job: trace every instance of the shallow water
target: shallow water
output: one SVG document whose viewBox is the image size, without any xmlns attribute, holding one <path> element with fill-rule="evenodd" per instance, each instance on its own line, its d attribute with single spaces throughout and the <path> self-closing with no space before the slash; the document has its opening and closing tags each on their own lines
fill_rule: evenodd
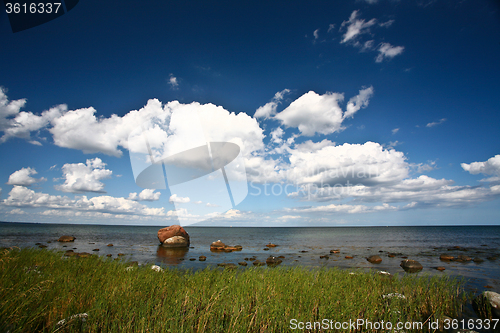
<svg viewBox="0 0 500 333">
<path fill-rule="evenodd" d="M 392 273 L 406 274 L 400 266 L 403 257 L 419 261 L 424 268 L 420 274 L 463 276 L 467 279 L 468 290 L 490 290 L 500 293 L 500 226 L 449 227 L 343 227 L 321 228 L 230 228 L 208 227 L 185 227 L 191 238 L 191 247 L 187 249 L 168 249 L 158 246 L 157 232 L 160 227 L 44 224 L 0 223 L 0 247 L 34 247 L 36 242 L 47 245 L 49 249 L 65 250 L 72 249 L 76 252 L 89 252 L 104 256 L 110 253 L 114 259 L 118 253 L 124 253 L 123 260 L 137 261 L 141 264 L 151 263 L 187 269 L 200 269 L 223 262 L 236 264 L 251 256 L 263 261 L 270 256 L 285 256 L 282 265 L 300 265 L 310 267 L 338 267 L 343 269 L 382 270 Z M 244 250 L 230 253 L 220 252 L 210 252 L 210 244 L 218 239 L 228 245 L 241 245 Z M 443 262 L 438 258 L 443 253 L 455 256 L 462 254 L 473 258 L 478 257 L 485 260 L 481 263 L 469 262 Z M 62 235 L 71 235 L 77 237 L 73 243 L 60 243 L 56 240 Z M 381 264 L 371 264 L 365 258 L 371 255 L 379 255 L 382 259 Z M 265 251 L 265 245 L 271 242 L 279 246 Z M 208 259 L 202 263 L 197 259 L 203 254 Z M 329 254 L 332 249 L 340 249 L 340 254 Z M 434 268 L 441 265 L 447 270 L 440 272 Z M 320 259 L 320 255 L 328 255 L 330 259 Z M 396 257 L 389 257 L 388 253 L 395 253 Z M 351 255 L 354 259 L 344 259 Z M 491 258 L 498 257 L 498 261 Z M 113 246 L 107 247 L 110 242 Z"/>
</svg>

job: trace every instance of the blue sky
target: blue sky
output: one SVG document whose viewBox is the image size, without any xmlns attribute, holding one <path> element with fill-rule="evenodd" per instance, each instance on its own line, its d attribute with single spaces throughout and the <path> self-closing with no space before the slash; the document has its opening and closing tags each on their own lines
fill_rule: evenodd
<svg viewBox="0 0 500 333">
<path fill-rule="evenodd" d="M 0 221 L 150 225 L 189 224 L 233 226 L 311 226 L 499 224 L 500 218 L 500 115 L 498 93 L 500 86 L 500 8 L 498 1 L 446 0 L 355 0 L 323 2 L 287 1 L 247 2 L 198 1 L 161 4 L 155 1 L 128 2 L 119 6 L 97 1 L 82 1 L 62 17 L 30 29 L 13 34 L 6 13 L 0 13 L 0 34 L 3 47 L 0 56 Z M 226 160 L 226 179 L 219 169 L 183 186 L 160 188 L 143 187 L 136 179 L 151 160 L 160 161 L 209 142 L 232 142 L 240 148 L 238 154 Z"/>
</svg>

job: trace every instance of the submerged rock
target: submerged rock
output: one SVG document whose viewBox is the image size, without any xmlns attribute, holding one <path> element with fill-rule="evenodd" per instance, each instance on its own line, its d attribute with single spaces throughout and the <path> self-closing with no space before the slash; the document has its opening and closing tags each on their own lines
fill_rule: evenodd
<svg viewBox="0 0 500 333">
<path fill-rule="evenodd" d="M 199 257 L 199 261 L 206 261 L 206 256 L 203 256 L 203 255 Z"/>
<path fill-rule="evenodd" d="M 160 242 L 163 246 L 170 247 L 188 247 L 190 243 L 189 234 L 179 225 L 173 225 L 168 227 L 160 229 L 158 232 L 158 238 Z"/>
<path fill-rule="evenodd" d="M 282 260 L 273 256 L 271 256 L 266 259 L 266 264 L 269 266 L 275 266 L 279 265 L 282 261 Z"/>
<path fill-rule="evenodd" d="M 65 236 L 61 236 L 58 240 L 60 242 L 73 242 L 76 238 L 74 236 L 70 236 L 64 235 Z"/>
<path fill-rule="evenodd" d="M 467 262 L 472 260 L 473 259 L 469 257 L 464 255 L 459 255 L 456 259 L 456 261 L 463 262 Z"/>
<path fill-rule="evenodd" d="M 405 271 L 409 273 L 413 273 L 418 272 L 423 269 L 423 266 L 417 261 L 409 259 L 406 259 L 402 261 L 400 265 Z"/>
<path fill-rule="evenodd" d="M 366 260 L 370 262 L 370 263 L 377 264 L 381 262 L 382 262 L 382 260 L 380 256 L 376 255 L 373 255 L 367 258 L 368 259 Z"/>
<path fill-rule="evenodd" d="M 446 254 L 441 254 L 440 259 L 440 260 L 445 261 L 451 261 L 455 259 L 454 256 L 453 256 Z"/>
</svg>

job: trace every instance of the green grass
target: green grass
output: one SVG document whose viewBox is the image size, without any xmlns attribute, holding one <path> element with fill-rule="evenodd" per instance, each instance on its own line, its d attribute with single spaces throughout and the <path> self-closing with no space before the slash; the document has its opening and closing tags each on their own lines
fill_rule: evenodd
<svg viewBox="0 0 500 333">
<path fill-rule="evenodd" d="M 464 301 L 463 282 L 449 277 L 407 276 L 384 277 L 374 273 L 357 272 L 353 274 L 339 269 L 316 269 L 276 267 L 225 269 L 210 268 L 195 272 L 172 269 L 156 272 L 149 267 L 141 266 L 127 272 L 127 263 L 93 256 L 89 258 L 63 257 L 63 253 L 37 249 L 5 249 L 0 251 L 0 332 L 113 332 L 291 332 L 290 321 L 315 322 L 326 318 L 340 322 L 359 319 L 390 322 L 424 321 L 443 316 L 457 317 Z M 76 318 L 70 319 L 63 325 L 57 325 L 59 321 L 81 313 L 89 314 L 86 321 Z M 381 297 L 390 293 L 403 294 L 407 299 Z"/>
</svg>

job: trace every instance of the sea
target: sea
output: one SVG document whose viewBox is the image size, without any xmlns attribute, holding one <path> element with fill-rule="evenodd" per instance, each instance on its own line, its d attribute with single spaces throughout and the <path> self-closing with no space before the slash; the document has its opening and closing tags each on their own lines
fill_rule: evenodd
<svg viewBox="0 0 500 333">
<path fill-rule="evenodd" d="M 71 249 L 76 252 L 86 252 L 105 257 L 110 253 L 112 259 L 119 258 L 126 261 L 136 261 L 141 265 L 159 265 L 165 267 L 196 270 L 223 263 L 237 263 L 245 261 L 252 267 L 251 257 L 264 262 L 270 256 L 283 256 L 281 266 L 296 266 L 326 268 L 338 268 L 351 271 L 362 270 L 386 271 L 392 274 L 408 274 L 399 266 L 405 258 L 416 260 L 422 264 L 424 270 L 412 274 L 448 275 L 465 278 L 467 289 L 475 291 L 490 290 L 500 293 L 500 226 L 417 226 L 363 227 L 280 227 L 272 228 L 250 227 L 184 227 L 190 237 L 190 247 L 183 249 L 171 249 L 161 246 L 157 237 L 159 226 L 128 226 L 16 223 L 0 223 L 0 247 L 37 247 L 41 244 L 48 249 L 64 251 Z M 210 252 L 210 244 L 218 239 L 227 245 L 242 245 L 242 251 L 227 252 Z M 463 255 L 475 260 L 461 262 L 440 260 L 441 253 L 454 256 Z M 61 243 L 56 240 L 65 234 L 76 237 L 75 242 Z M 378 264 L 372 264 L 365 258 L 377 254 L 383 261 Z M 205 256 L 207 261 L 200 261 L 199 256 Z M 270 243 L 277 247 L 265 247 Z M 445 267 L 443 272 L 436 267 Z M 329 253 L 337 249 L 340 253 Z"/>
</svg>

